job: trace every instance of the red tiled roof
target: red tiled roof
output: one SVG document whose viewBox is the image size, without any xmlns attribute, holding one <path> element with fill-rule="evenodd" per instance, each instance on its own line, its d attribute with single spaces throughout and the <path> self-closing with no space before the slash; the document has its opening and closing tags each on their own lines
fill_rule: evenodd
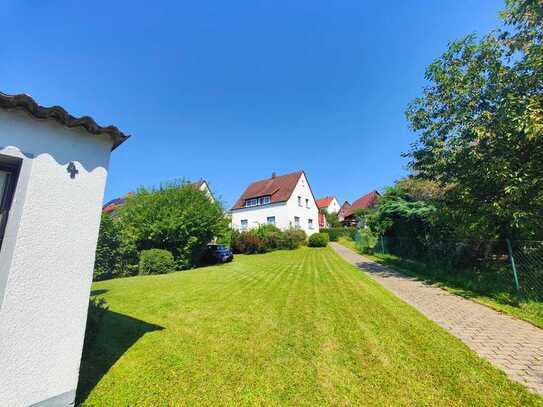
<svg viewBox="0 0 543 407">
<path fill-rule="evenodd" d="M 335 197 L 333 196 L 329 196 L 316 200 L 316 203 L 319 209 L 322 209 L 328 207 L 331 203 Z"/>
<path fill-rule="evenodd" d="M 344 215 L 346 217 L 353 215 L 355 211 L 362 209 L 367 209 L 372 208 L 375 204 L 380 195 L 377 191 L 373 191 L 356 200 L 351 204 L 349 208 L 346 208 Z"/>
<path fill-rule="evenodd" d="M 256 181 L 250 184 L 232 208 L 234 210 L 244 208 L 245 202 L 247 199 L 265 196 L 271 196 L 271 203 L 275 203 L 287 201 L 290 197 L 303 173 L 303 171 L 296 172 L 280 176 L 272 176 L 272 178 Z"/>
</svg>

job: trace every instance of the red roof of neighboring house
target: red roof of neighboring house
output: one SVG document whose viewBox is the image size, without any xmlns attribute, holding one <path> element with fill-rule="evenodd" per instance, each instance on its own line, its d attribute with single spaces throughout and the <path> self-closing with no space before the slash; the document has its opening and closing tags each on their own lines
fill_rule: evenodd
<svg viewBox="0 0 543 407">
<path fill-rule="evenodd" d="M 233 210 L 244 208 L 245 202 L 248 199 L 266 196 L 271 196 L 271 203 L 285 202 L 290 198 L 300 178 L 305 173 L 302 171 L 292 173 L 279 176 L 272 175 L 272 178 L 256 181 L 250 184 L 240 197 L 233 207 Z"/>
<path fill-rule="evenodd" d="M 316 200 L 316 203 L 319 209 L 322 209 L 328 207 L 334 199 L 336 197 L 332 196 L 329 196 Z"/>
<path fill-rule="evenodd" d="M 367 209 L 372 208 L 375 204 L 380 195 L 377 191 L 373 191 L 355 200 L 350 206 L 350 207 L 345 209 L 344 217 L 347 217 L 353 215 L 355 211 L 362 209 Z"/>
</svg>

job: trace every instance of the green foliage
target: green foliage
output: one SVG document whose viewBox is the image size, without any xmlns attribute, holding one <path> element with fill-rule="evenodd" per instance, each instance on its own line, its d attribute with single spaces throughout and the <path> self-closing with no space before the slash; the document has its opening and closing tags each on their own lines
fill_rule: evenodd
<svg viewBox="0 0 543 407">
<path fill-rule="evenodd" d="M 286 249 L 295 249 L 306 244 L 307 242 L 307 235 L 304 230 L 297 228 L 290 228 L 282 232 L 285 234 L 286 244 Z"/>
<path fill-rule="evenodd" d="M 103 280 L 119 275 L 119 269 L 118 265 L 122 256 L 121 249 L 121 240 L 118 225 L 112 217 L 104 213 L 101 218 L 100 228 L 96 251 L 94 275 L 93 276 L 94 280 Z"/>
<path fill-rule="evenodd" d="M 140 252 L 139 269 L 139 275 L 160 274 L 164 274 L 175 271 L 175 263 L 173 255 L 166 250 L 160 249 L 148 249 Z"/>
<path fill-rule="evenodd" d="M 308 246 L 311 247 L 325 247 L 328 245 L 330 238 L 329 240 L 329 235 L 326 233 L 321 232 L 319 233 L 315 233 L 310 236 L 308 240 Z"/>
<path fill-rule="evenodd" d="M 232 240 L 232 249 L 235 253 L 256 254 L 281 249 L 292 250 L 297 248 L 306 243 L 306 235 L 304 231 L 300 229 L 289 229 L 282 231 L 275 226 L 266 224 L 252 230 L 240 232 L 236 230 L 231 232 Z"/>
<path fill-rule="evenodd" d="M 83 351 L 83 358 L 86 359 L 90 353 L 90 349 L 95 340 L 101 325 L 102 320 L 109 307 L 104 299 L 100 298 L 100 299 L 91 298 L 89 302 L 84 342 Z"/>
<path fill-rule="evenodd" d="M 359 230 L 356 240 L 357 249 L 362 253 L 369 254 L 373 254 L 376 245 L 378 241 L 378 236 L 372 232 L 370 228 L 363 228 Z"/>
<path fill-rule="evenodd" d="M 326 220 L 326 224 L 331 228 L 338 228 L 342 226 L 341 222 L 339 221 L 338 214 L 336 213 L 332 213 L 324 212 L 324 215 Z"/>
<path fill-rule="evenodd" d="M 211 202 L 207 195 L 190 184 L 184 183 L 172 183 L 163 186 L 159 189 L 153 190 L 141 187 L 135 194 L 128 197 L 123 205 L 117 212 L 123 243 L 126 251 L 132 255 L 146 249 L 157 248 L 166 250 L 173 254 L 177 268 L 182 269 L 189 268 L 197 265 L 205 246 L 215 237 L 223 236 L 228 230 L 228 221 L 219 202 Z"/>
<path fill-rule="evenodd" d="M 409 107 L 407 113 L 412 128 L 421 134 L 408 155 L 411 159 L 410 165 L 418 177 L 438 184 L 445 192 L 443 199 L 443 215 L 457 236 L 468 236 L 473 233 L 489 239 L 506 237 L 532 239 L 543 238 L 543 8 L 540 1 L 509 0 L 503 14 L 507 27 L 478 39 L 473 34 L 452 43 L 444 54 L 427 68 L 426 77 L 429 85 Z"/>
<path fill-rule="evenodd" d="M 335 227 L 333 228 L 322 228 L 319 230 L 323 233 L 328 233 L 330 241 L 338 241 L 341 237 L 345 237 L 354 241 L 356 233 L 356 228 L 350 227 Z"/>
<path fill-rule="evenodd" d="M 254 231 L 250 230 L 251 231 L 235 232 L 233 233 L 232 248 L 233 252 L 236 253 L 252 254 L 263 253 L 267 251 L 267 248 L 264 240 L 259 234 Z"/>
</svg>

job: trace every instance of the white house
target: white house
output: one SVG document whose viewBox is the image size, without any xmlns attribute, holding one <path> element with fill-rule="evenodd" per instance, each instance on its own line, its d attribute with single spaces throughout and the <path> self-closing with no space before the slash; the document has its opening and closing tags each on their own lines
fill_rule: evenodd
<svg viewBox="0 0 543 407">
<path fill-rule="evenodd" d="M 84 336 L 103 196 L 111 151 L 128 138 L 115 127 L 101 127 L 90 117 L 75 118 L 58 106 L 48 108 L 39 105 L 28 95 L 11 96 L 0 93 L 0 369 L 0 406 L 68 406 L 74 403 Z"/>
<path fill-rule="evenodd" d="M 309 235 L 319 231 L 318 218 L 318 207 L 304 171 L 300 171 L 284 175 L 278 176 L 273 173 L 271 178 L 254 182 L 249 185 L 235 204 L 231 211 L 232 226 L 240 230 L 246 230 L 264 224 L 273 224 L 283 230 L 291 227 L 303 229 Z"/>
<path fill-rule="evenodd" d="M 323 198 L 316 200 L 317 205 L 319 209 L 319 225 L 321 228 L 328 227 L 326 220 L 325 213 L 331 214 L 332 213 L 338 213 L 340 209 L 339 203 L 335 196 L 328 196 Z"/>
<path fill-rule="evenodd" d="M 338 213 L 340 209 L 340 206 L 338 201 L 335 196 L 327 196 L 316 201 L 318 207 L 321 211 L 325 211 L 327 213 Z"/>
</svg>

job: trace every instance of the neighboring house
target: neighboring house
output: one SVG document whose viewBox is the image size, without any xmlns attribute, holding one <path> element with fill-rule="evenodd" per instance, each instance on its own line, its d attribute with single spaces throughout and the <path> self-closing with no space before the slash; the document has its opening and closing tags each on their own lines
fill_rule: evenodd
<svg viewBox="0 0 543 407">
<path fill-rule="evenodd" d="M 350 202 L 346 201 L 341 205 L 339 212 L 338 213 L 338 220 L 342 222 L 349 213 L 350 215 L 351 207 Z"/>
<path fill-rule="evenodd" d="M 104 204 L 102 209 L 104 213 L 114 216 L 117 209 L 123 205 L 126 199 L 126 197 L 116 198 L 111 200 Z M 211 202 L 215 202 L 215 198 L 211 190 L 207 181 L 203 179 L 199 181 L 188 183 L 203 192 L 207 195 Z M 127 198 L 129 196 L 133 193 L 128 193 Z"/>
<path fill-rule="evenodd" d="M 232 226 L 239 230 L 247 230 L 265 224 L 273 224 L 283 230 L 291 227 L 303 229 L 309 235 L 319 231 L 318 218 L 319 211 L 312 191 L 304 171 L 300 171 L 284 175 L 276 176 L 274 172 L 271 178 L 258 181 L 251 183 L 243 193 L 231 210 Z"/>
<path fill-rule="evenodd" d="M 348 204 L 348 202 L 345 202 L 340 211 L 340 221 L 346 226 L 355 226 L 357 222 L 355 215 L 357 211 L 364 209 L 369 209 L 374 207 L 380 195 L 377 191 L 373 191 L 355 200 L 352 204 Z"/>
<path fill-rule="evenodd" d="M 339 203 L 335 196 L 327 196 L 316 201 L 317 205 L 319 209 L 319 226 L 322 228 L 329 227 L 326 221 L 325 213 L 331 214 L 332 213 L 338 213 L 340 209 Z"/>
</svg>

